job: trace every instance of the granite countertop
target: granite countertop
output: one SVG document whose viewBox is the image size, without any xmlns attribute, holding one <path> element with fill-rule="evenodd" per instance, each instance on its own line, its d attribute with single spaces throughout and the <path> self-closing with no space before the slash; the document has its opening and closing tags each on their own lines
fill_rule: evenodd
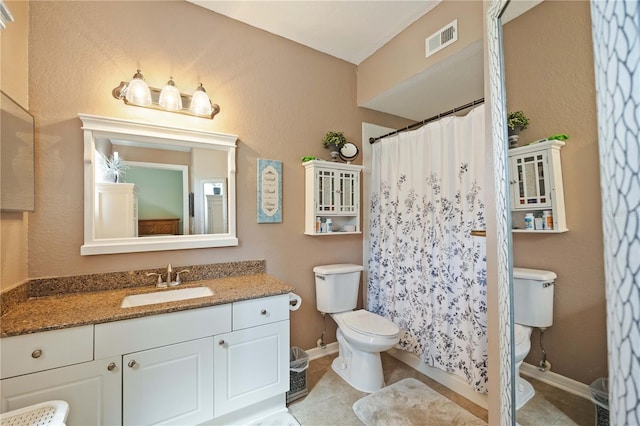
<svg viewBox="0 0 640 426">
<path fill-rule="evenodd" d="M 249 274 L 186 282 L 174 287 L 163 289 L 149 286 L 90 292 L 62 294 L 39 297 L 30 297 L 16 304 L 2 314 L 0 325 L 0 337 L 6 337 L 78 326 L 95 324 L 223 304 L 244 300 L 289 293 L 295 291 L 293 287 L 265 273 Z M 127 308 L 120 307 L 124 297 L 130 295 L 179 289 L 200 286 L 207 286 L 214 292 L 214 296 Z"/>
</svg>

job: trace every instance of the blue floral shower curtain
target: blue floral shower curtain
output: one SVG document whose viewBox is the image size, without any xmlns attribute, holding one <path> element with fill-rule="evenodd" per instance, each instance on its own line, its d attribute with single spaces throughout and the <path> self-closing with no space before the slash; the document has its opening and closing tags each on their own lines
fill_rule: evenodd
<svg viewBox="0 0 640 426">
<path fill-rule="evenodd" d="M 485 144 L 483 104 L 463 117 L 447 117 L 410 132 L 404 132 L 382 140 L 373 145 L 371 176 L 371 200 L 369 216 L 368 310 L 390 319 L 402 330 L 399 345 L 402 349 L 416 354 L 428 365 L 459 375 L 477 391 L 486 393 L 487 377 L 486 276 L 485 238 L 470 236 L 471 229 L 485 229 L 483 192 Z"/>
</svg>

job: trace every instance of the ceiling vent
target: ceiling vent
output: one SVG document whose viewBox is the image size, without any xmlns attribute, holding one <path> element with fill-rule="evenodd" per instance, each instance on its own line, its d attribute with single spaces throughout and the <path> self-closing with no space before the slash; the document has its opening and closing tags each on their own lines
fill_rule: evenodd
<svg viewBox="0 0 640 426">
<path fill-rule="evenodd" d="M 426 47 L 426 57 L 430 56 L 458 40 L 457 21 L 457 19 L 425 39 Z"/>
</svg>

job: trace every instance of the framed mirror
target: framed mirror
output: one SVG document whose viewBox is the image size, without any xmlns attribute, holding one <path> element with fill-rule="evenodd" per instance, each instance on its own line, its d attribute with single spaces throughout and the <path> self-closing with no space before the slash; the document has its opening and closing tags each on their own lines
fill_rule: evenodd
<svg viewBox="0 0 640 426">
<path fill-rule="evenodd" d="M 80 114 L 84 136 L 84 244 L 81 248 L 81 255 L 88 255 L 231 246 L 237 246 L 235 214 L 235 153 L 237 136 L 112 118 Z"/>
<path fill-rule="evenodd" d="M 0 92 L 0 142 L 1 162 L 0 169 L 1 175 L 0 184 L 0 210 L 5 211 L 33 212 L 35 208 L 34 148 L 34 119 L 32 115 L 15 101 L 3 92 Z"/>
<path fill-rule="evenodd" d="M 509 211 L 509 181 L 507 161 L 508 155 L 508 147 L 506 121 L 506 103 L 502 46 L 502 27 L 505 9 L 510 2 L 506 0 L 490 0 L 485 6 L 486 13 L 485 20 L 486 59 L 488 63 L 485 67 L 489 77 L 488 91 L 485 95 L 485 102 L 489 108 L 490 114 L 494 184 L 497 254 L 496 261 L 498 302 L 497 306 L 498 314 L 499 378 L 499 402 L 500 412 L 496 417 L 500 424 L 515 424 L 515 393 L 514 382 L 515 374 L 513 336 L 513 318 L 511 302 L 512 258 L 511 225 Z"/>
</svg>

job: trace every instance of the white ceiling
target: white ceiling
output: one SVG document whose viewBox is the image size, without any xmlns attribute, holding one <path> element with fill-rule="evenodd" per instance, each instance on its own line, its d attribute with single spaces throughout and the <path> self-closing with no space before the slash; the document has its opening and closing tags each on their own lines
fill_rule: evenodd
<svg viewBox="0 0 640 426">
<path fill-rule="evenodd" d="M 193 3 L 234 19 L 283 37 L 355 64 L 359 64 L 407 27 L 438 4 L 442 0 L 384 1 L 359 1 L 337 0 L 305 1 L 243 1 L 187 0 Z"/>
<path fill-rule="evenodd" d="M 438 4 L 441 0 L 380 1 L 376 0 L 318 0 L 314 1 L 244 0 L 186 0 L 218 13 L 291 40 L 357 65 Z M 422 73 L 371 99 L 361 106 L 418 121 L 483 97 L 483 61 L 482 42 L 478 41 L 454 56 L 450 57 L 428 69 Z M 507 22 L 543 0 L 519 0 L 511 2 L 503 21 Z"/>
</svg>

